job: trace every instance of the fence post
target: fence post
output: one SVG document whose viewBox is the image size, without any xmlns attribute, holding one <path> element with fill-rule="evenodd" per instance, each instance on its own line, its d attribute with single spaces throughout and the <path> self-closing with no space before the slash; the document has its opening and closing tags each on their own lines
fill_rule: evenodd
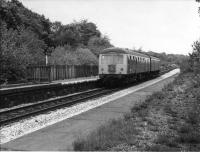
<svg viewBox="0 0 200 152">
<path fill-rule="evenodd" d="M 48 81 L 51 82 L 51 66 L 49 66 L 51 65 L 47 66 L 48 72 Z"/>
</svg>

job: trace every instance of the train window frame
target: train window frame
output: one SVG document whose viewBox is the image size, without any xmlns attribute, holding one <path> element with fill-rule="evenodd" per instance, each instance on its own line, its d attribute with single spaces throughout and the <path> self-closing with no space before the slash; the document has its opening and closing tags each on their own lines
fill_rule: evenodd
<svg viewBox="0 0 200 152">
<path fill-rule="evenodd" d="M 121 54 L 105 54 L 101 55 L 101 64 L 110 64 L 110 62 L 107 62 L 109 60 L 105 58 L 111 57 L 110 58 L 111 60 L 110 61 L 112 60 L 113 63 L 111 64 L 123 64 L 124 62 L 124 57 L 123 56 L 125 55 Z M 119 59 L 120 56 L 120 61 Z M 117 57 L 119 58 L 116 58 Z"/>
</svg>

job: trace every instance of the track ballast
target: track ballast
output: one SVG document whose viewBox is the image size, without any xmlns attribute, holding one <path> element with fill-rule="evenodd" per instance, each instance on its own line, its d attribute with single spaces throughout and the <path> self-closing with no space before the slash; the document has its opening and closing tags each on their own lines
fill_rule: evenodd
<svg viewBox="0 0 200 152">
<path fill-rule="evenodd" d="M 24 118 L 40 114 L 48 111 L 53 110 L 67 106 L 68 106 L 81 102 L 108 94 L 118 90 L 120 89 L 112 89 L 96 88 L 98 89 L 94 89 L 87 91 L 76 93 L 69 95 L 61 96 L 43 101 L 24 106 L 6 110 L 0 112 L 0 122 L 1 126 L 13 122 L 20 120 L 21 120 Z"/>
</svg>

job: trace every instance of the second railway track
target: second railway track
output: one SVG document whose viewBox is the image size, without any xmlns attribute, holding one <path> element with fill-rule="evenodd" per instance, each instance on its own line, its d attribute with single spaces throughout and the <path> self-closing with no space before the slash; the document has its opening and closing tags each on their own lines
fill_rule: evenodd
<svg viewBox="0 0 200 152">
<path fill-rule="evenodd" d="M 86 100 L 91 99 L 105 95 L 113 92 L 120 89 L 110 89 L 96 88 L 98 89 L 93 89 L 91 90 L 78 93 L 76 93 L 69 95 L 61 96 L 54 98 L 49 99 L 44 101 L 39 102 L 28 105 L 10 109 L 6 110 L 0 112 L 0 126 L 23 119 L 23 118 L 41 114 L 42 113 L 52 110 L 72 105 L 77 103 L 82 102 Z"/>
</svg>

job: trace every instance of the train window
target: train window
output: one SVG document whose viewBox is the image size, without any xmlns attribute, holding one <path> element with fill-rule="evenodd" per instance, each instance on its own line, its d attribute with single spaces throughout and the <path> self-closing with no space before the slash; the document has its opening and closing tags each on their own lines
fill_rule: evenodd
<svg viewBox="0 0 200 152">
<path fill-rule="evenodd" d="M 123 55 L 119 54 L 111 54 L 113 55 L 109 54 L 105 54 L 107 55 L 102 55 L 101 62 L 101 64 L 123 64 Z"/>
</svg>

